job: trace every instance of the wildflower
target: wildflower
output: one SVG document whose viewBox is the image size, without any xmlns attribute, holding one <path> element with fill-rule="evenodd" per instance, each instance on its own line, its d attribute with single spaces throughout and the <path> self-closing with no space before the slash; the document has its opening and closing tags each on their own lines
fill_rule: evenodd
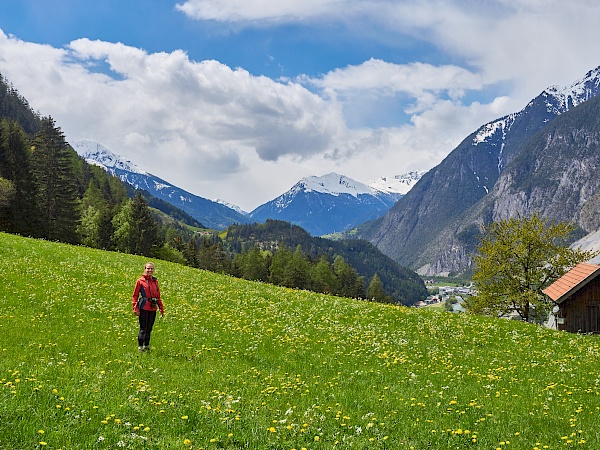
<svg viewBox="0 0 600 450">
<path fill-rule="evenodd" d="M 191 445 L 191 443 L 190 439 L 184 439 L 184 445 Z"/>
</svg>

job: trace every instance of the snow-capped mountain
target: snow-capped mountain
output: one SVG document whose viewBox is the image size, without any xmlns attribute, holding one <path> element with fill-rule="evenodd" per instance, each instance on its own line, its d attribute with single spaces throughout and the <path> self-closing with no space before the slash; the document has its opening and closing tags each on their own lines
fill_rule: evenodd
<svg viewBox="0 0 600 450">
<path fill-rule="evenodd" d="M 234 205 L 224 200 L 220 199 L 214 199 L 215 202 L 225 206 L 232 209 L 240 214 L 244 216 L 248 216 L 248 212 L 243 210 L 239 206 L 235 205 Z"/>
<path fill-rule="evenodd" d="M 97 165 L 138 189 L 146 190 L 152 195 L 169 203 L 179 208 L 209 228 L 223 229 L 234 223 L 247 223 L 248 221 L 245 215 L 224 204 L 206 199 L 192 194 L 142 170 L 134 164 L 115 154 L 102 145 L 91 141 L 83 140 L 71 143 L 74 150 L 89 163 Z"/>
<path fill-rule="evenodd" d="M 595 166 L 582 160 L 583 156 L 578 156 L 571 161 L 565 158 L 592 146 L 596 138 L 590 138 L 587 144 L 576 147 L 574 143 L 583 133 L 577 129 L 577 122 L 583 121 L 578 112 L 600 94 L 600 67 L 596 67 L 578 80 L 564 87 L 550 86 L 533 99 L 521 110 L 485 124 L 462 141 L 442 162 L 424 175 L 409 192 L 382 217 L 360 228 L 355 236 L 368 240 L 393 259 L 425 275 L 445 275 L 466 270 L 470 267 L 479 224 L 501 217 L 511 217 L 518 212 L 529 213 L 551 198 L 558 198 L 556 187 L 549 182 L 554 177 L 573 189 L 572 198 L 594 198 L 599 194 L 585 187 L 579 191 L 573 187 L 586 178 L 580 174 Z M 530 160 L 530 154 L 542 134 L 547 138 L 546 146 L 550 149 L 555 140 L 554 123 L 565 116 L 572 119 L 573 134 L 563 138 L 570 148 L 554 155 L 554 161 Z M 577 223 L 586 231 L 594 229 L 585 224 L 570 207 L 579 203 L 569 198 L 557 210 L 562 216 L 568 211 L 571 215 L 568 220 Z M 520 178 L 525 175 L 526 182 L 519 186 L 520 192 L 505 193 L 515 185 L 516 173 Z M 546 218 L 558 218 L 547 205 L 539 210 Z M 562 173 L 549 170 L 557 162 L 562 162 Z M 543 182 L 534 181 L 540 170 L 544 173 Z M 579 168 L 566 173 L 572 163 Z M 556 191 L 546 192 L 547 186 L 553 186 Z M 590 207 L 587 214 L 598 210 Z"/>
<path fill-rule="evenodd" d="M 399 193 L 405 195 L 418 181 L 427 171 L 410 171 L 408 173 L 391 177 L 381 177 L 369 183 L 369 186 L 380 191 L 394 193 Z"/>
<path fill-rule="evenodd" d="M 335 173 L 330 173 L 320 177 L 314 176 L 303 178 L 288 191 L 271 201 L 260 206 L 250 213 L 249 217 L 254 221 L 263 222 L 269 219 L 283 220 L 298 225 L 313 235 L 322 235 L 347 230 L 367 221 L 374 219 L 384 214 L 403 194 L 392 190 L 390 186 L 386 190 L 367 185 Z"/>
<path fill-rule="evenodd" d="M 89 163 L 101 167 L 110 172 L 116 170 L 143 175 L 149 175 L 133 163 L 118 156 L 100 144 L 89 140 L 83 140 L 71 143 L 71 145 L 76 152 Z"/>
</svg>

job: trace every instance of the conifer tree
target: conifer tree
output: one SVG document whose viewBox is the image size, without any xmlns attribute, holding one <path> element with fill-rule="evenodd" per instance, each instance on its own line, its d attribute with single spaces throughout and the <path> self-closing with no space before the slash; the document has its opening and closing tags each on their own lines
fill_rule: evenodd
<svg viewBox="0 0 600 450">
<path fill-rule="evenodd" d="M 384 289 L 383 284 L 376 272 L 372 278 L 367 289 L 367 299 L 379 302 L 385 302 L 383 303 L 391 302 L 391 298 L 386 293 Z"/>
<path fill-rule="evenodd" d="M 81 203 L 81 220 L 77 229 L 80 241 L 84 245 L 96 248 L 106 248 L 105 238 L 101 240 L 101 229 L 106 222 L 106 218 L 109 207 L 108 203 L 104 198 L 101 191 L 97 186 L 95 180 L 91 179 L 89 183 L 88 187 L 83 196 Z"/>
<path fill-rule="evenodd" d="M 198 256 L 199 248 L 197 240 L 195 237 L 192 237 L 187 244 L 183 250 L 183 254 L 186 260 L 186 265 L 193 267 L 199 267 Z"/>
<path fill-rule="evenodd" d="M 139 255 L 152 256 L 155 248 L 162 245 L 159 234 L 158 226 L 152 215 L 149 207 L 139 191 L 131 203 L 131 210 L 129 234 L 129 241 L 130 253 Z"/>
<path fill-rule="evenodd" d="M 288 263 L 284 268 L 284 271 L 282 285 L 293 288 L 306 289 L 309 285 L 309 276 L 310 268 L 309 263 L 302 249 L 301 245 L 298 244 Z"/>
<path fill-rule="evenodd" d="M 269 268 L 269 279 L 270 283 L 277 285 L 283 285 L 285 278 L 285 268 L 290 262 L 292 258 L 293 254 L 285 244 L 286 243 L 281 243 L 279 248 L 273 255 Z"/>
<path fill-rule="evenodd" d="M 329 262 L 326 257 L 321 257 L 312 267 L 311 273 L 312 287 L 315 291 L 329 294 L 339 292 L 339 282 L 335 275 Z"/>
<path fill-rule="evenodd" d="M 241 275 L 244 279 L 259 281 L 268 281 L 268 268 L 266 264 L 267 260 L 262 254 L 258 246 L 255 245 L 253 248 L 244 253 L 244 257 L 242 259 Z"/>
<path fill-rule="evenodd" d="M 356 298 L 364 298 L 365 294 L 364 289 L 364 279 L 358 275 L 357 271 L 351 266 L 345 262 L 344 258 L 338 255 L 334 260 L 334 270 L 339 282 L 340 287 L 338 292 L 336 294 L 347 297 Z"/>
<path fill-rule="evenodd" d="M 9 180 L 3 179 L 5 178 L 0 178 L 0 210 L 3 208 L 7 208 L 10 204 L 10 203 L 14 196 L 16 191 L 13 183 Z"/>
<path fill-rule="evenodd" d="M 31 162 L 31 152 L 29 148 L 27 137 L 19 125 L 14 122 L 0 121 L 0 176 L 10 181 L 14 190 L 10 203 L 0 211 L 0 220 L 3 230 L 32 236 L 39 236 L 40 220 L 36 185 Z"/>
<path fill-rule="evenodd" d="M 73 243 L 77 242 L 76 230 L 79 218 L 78 205 L 78 197 L 73 160 L 73 151 L 68 145 L 60 128 L 55 126 L 54 120 L 49 117 L 42 119 L 40 131 L 36 135 L 33 142 L 33 165 L 38 187 L 39 202 L 42 220 L 41 227 L 43 236 L 49 239 Z"/>
</svg>

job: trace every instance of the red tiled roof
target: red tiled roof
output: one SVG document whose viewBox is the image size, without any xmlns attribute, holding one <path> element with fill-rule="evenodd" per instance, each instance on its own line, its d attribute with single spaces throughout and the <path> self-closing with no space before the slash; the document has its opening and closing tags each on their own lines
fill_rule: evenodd
<svg viewBox="0 0 600 450">
<path fill-rule="evenodd" d="M 578 290 L 598 275 L 600 270 L 600 266 L 583 262 L 578 264 L 573 268 L 545 289 L 542 291 L 547 295 L 555 302 L 559 303 L 576 291 Z"/>
</svg>

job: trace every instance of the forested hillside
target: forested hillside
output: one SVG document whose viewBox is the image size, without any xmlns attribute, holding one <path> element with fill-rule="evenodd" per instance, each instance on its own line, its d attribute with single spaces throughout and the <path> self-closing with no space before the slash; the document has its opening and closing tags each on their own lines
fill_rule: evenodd
<svg viewBox="0 0 600 450">
<path fill-rule="evenodd" d="M 71 148 L 60 128 L 51 117 L 42 117 L 33 111 L 27 102 L 5 79 L 0 77 L 0 230 L 35 237 L 100 248 L 182 261 L 183 257 L 173 245 L 165 245 L 169 239 L 177 242 L 193 234 L 183 224 L 198 227 L 202 225 L 181 211 L 146 194 L 143 196 L 132 190 L 128 191 L 120 180 L 98 167 L 87 163 Z M 165 220 L 166 214 L 177 220 Z"/>
<path fill-rule="evenodd" d="M 255 248 L 272 253 L 281 249 L 282 243 L 290 252 L 300 247 L 307 256 L 314 261 L 322 260 L 333 263 L 337 256 L 341 257 L 359 273 L 369 284 L 375 275 L 381 280 L 384 289 L 391 297 L 390 301 L 410 305 L 427 296 L 427 291 L 422 280 L 417 274 L 393 261 L 368 241 L 354 239 L 335 241 L 312 236 L 302 228 L 282 221 L 268 220 L 264 224 L 242 225 L 229 226 L 225 239 L 227 246 L 233 249 L 236 253 L 251 254 Z"/>
</svg>

